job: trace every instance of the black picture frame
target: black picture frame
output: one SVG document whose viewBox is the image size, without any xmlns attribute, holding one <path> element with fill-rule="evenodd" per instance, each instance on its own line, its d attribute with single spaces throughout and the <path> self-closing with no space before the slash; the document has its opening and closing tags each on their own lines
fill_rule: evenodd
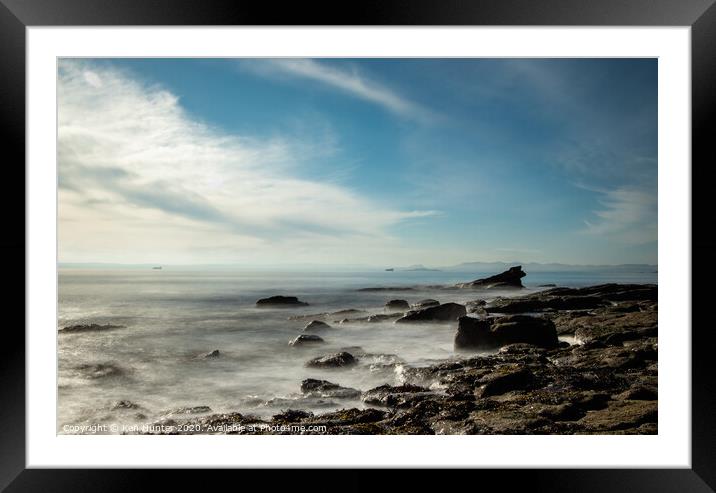
<svg viewBox="0 0 716 493">
<path fill-rule="evenodd" d="M 25 201 L 25 98 L 26 26 L 204 25 L 436 25 L 691 26 L 692 114 L 692 265 L 707 266 L 716 249 L 708 227 L 697 228 L 697 217 L 707 218 L 711 209 L 704 189 L 709 186 L 708 173 L 716 158 L 710 132 L 716 111 L 716 0 L 499 0 L 467 2 L 463 0 L 366 0 L 350 5 L 337 2 L 282 3 L 247 1 L 137 0 L 0 0 L 0 106 L 5 159 L 5 191 L 1 194 L 6 230 L 0 238 L 0 247 L 7 260 L 6 281 L 5 309 L 24 321 L 25 279 L 25 237 L 25 217 L 15 213 Z M 716 383 L 716 360 L 712 355 L 712 327 L 704 322 L 708 268 L 692 269 L 692 298 L 692 469 L 596 470 L 476 470 L 463 472 L 469 482 L 497 479 L 501 489 L 519 487 L 540 491 L 716 491 Z M 121 491 L 145 489 L 147 477 L 160 474 L 154 471 L 25 469 L 25 339 L 17 323 L 5 325 L 0 350 L 0 487 L 10 491 Z M 336 487 L 355 490 L 371 486 L 366 471 L 354 470 L 341 473 L 340 479 L 329 480 L 310 471 L 298 475 L 296 470 L 286 477 L 272 475 L 273 486 L 278 481 L 294 484 L 303 476 L 311 481 L 337 482 Z M 202 475 L 177 470 L 171 476 L 187 487 L 207 488 L 224 481 L 229 471 Z M 383 489 L 403 485 L 407 479 L 381 479 Z M 422 471 L 412 471 L 408 477 L 423 481 Z M 258 472 L 254 480 L 266 481 L 266 472 Z M 454 473 L 450 473 L 450 480 L 462 479 Z"/>
</svg>

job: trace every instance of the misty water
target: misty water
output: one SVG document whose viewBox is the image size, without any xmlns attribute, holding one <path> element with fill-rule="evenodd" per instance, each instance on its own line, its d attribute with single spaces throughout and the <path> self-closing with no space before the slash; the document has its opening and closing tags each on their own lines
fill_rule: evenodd
<svg viewBox="0 0 716 493">
<path fill-rule="evenodd" d="M 383 384 L 400 384 L 402 365 L 425 365 L 465 354 L 452 351 L 456 324 L 332 323 L 333 329 L 319 333 L 326 343 L 308 347 L 290 347 L 287 342 L 298 335 L 309 320 L 288 320 L 290 316 L 354 309 L 365 310 L 365 315 L 385 312 L 383 305 L 388 299 L 404 299 L 411 303 L 430 297 L 441 302 L 461 302 L 534 292 L 538 285 L 548 283 L 575 287 L 610 282 L 656 282 L 656 272 L 614 274 L 589 272 L 529 273 L 523 281 L 528 288 L 517 293 L 422 288 L 415 291 L 385 292 L 360 292 L 359 287 L 448 285 L 494 274 L 475 272 L 436 272 L 432 271 L 333 273 L 261 272 L 177 270 L 166 268 L 159 270 L 59 270 L 58 328 L 74 324 L 113 324 L 125 327 L 101 332 L 57 333 L 58 355 L 58 433 L 63 433 L 63 425 L 126 424 L 150 423 L 163 418 L 183 418 L 230 411 L 267 417 L 287 409 L 302 409 L 320 412 L 363 405 L 359 400 L 303 398 L 299 385 L 304 378 L 324 379 L 348 387 L 364 390 Z M 359 364 L 346 369 L 313 369 L 305 367 L 306 360 L 346 348 L 360 356 Z M 310 306 L 281 308 L 257 308 L 255 302 L 260 298 L 279 294 L 296 296 Z M 201 358 L 217 348 L 221 353 L 219 358 Z M 186 414 L 188 409 L 206 405 L 210 410 L 193 409 L 196 414 Z M 124 400 L 138 406 L 119 405 Z"/>
</svg>

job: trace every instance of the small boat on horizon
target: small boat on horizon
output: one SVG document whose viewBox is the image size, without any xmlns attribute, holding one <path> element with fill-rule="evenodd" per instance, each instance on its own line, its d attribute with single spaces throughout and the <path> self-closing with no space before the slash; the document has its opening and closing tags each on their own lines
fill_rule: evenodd
<svg viewBox="0 0 716 493">
<path fill-rule="evenodd" d="M 385 271 L 392 272 L 394 271 L 394 268 L 389 268 L 385 269 Z"/>
</svg>

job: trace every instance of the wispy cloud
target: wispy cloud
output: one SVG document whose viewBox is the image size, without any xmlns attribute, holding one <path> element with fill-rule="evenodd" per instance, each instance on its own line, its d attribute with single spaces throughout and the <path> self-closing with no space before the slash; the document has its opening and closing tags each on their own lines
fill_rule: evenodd
<svg viewBox="0 0 716 493">
<path fill-rule="evenodd" d="M 603 196 L 601 202 L 602 208 L 594 212 L 595 220 L 585 220 L 586 228 L 584 232 L 588 234 L 602 237 L 629 245 L 639 245 L 657 241 L 657 196 L 648 190 L 631 187 L 621 187 L 616 189 L 601 192 Z"/>
<path fill-rule="evenodd" d="M 422 105 L 409 99 L 383 84 L 360 73 L 355 69 L 351 71 L 342 70 L 328 64 L 310 59 L 271 59 L 269 60 L 256 60 L 249 62 L 244 62 L 249 69 L 262 75 L 268 76 L 277 74 L 312 80 L 355 97 L 377 105 L 397 115 L 424 123 L 434 122 L 439 118 L 438 114 Z"/>
<path fill-rule="evenodd" d="M 391 241 L 389 229 L 402 221 L 430 216 L 432 211 L 399 210 L 380 204 L 344 186 L 315 179 L 302 178 L 297 171 L 318 154 L 325 158 L 325 147 L 306 138 L 297 142 L 288 137 L 260 138 L 228 134 L 195 119 L 183 109 L 177 96 L 161 87 L 143 84 L 124 72 L 83 62 L 65 60 L 60 65 L 58 86 L 59 110 L 58 148 L 60 192 L 60 254 L 64 261 L 123 260 L 117 256 L 134 254 L 134 260 L 147 252 L 163 251 L 178 261 L 192 261 L 196 250 L 229 257 L 202 259 L 213 262 L 289 254 L 307 242 L 320 247 L 345 248 L 344 257 L 359 253 L 362 247 Z M 83 257 L 93 251 L 94 258 Z"/>
</svg>

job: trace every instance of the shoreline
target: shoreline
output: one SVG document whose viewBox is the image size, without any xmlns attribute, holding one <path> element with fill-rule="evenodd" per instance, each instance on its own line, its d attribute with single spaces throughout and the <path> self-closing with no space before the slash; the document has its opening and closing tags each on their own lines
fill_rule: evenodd
<svg viewBox="0 0 716 493">
<path fill-rule="evenodd" d="M 488 320 L 493 334 L 508 326 L 513 329 L 533 317 L 553 326 L 557 336 L 573 336 L 577 344 L 560 342 L 553 348 L 550 343 L 528 344 L 519 341 L 499 345 L 494 354 L 478 356 L 467 354 L 423 367 L 403 366 L 401 385 L 384 385 L 367 390 L 347 389 L 340 385 L 340 371 L 331 364 L 324 367 L 324 380 L 315 380 L 307 391 L 317 396 L 334 397 L 345 391 L 359 392 L 366 409 L 350 408 L 318 414 L 300 409 L 288 409 L 269 418 L 260 418 L 238 412 L 215 414 L 191 418 L 169 418 L 146 424 L 156 429 L 136 429 L 126 434 L 515 434 L 656 434 L 658 430 L 658 286 L 649 284 L 607 284 L 580 288 L 553 288 L 523 296 L 500 298 L 488 304 L 474 304 L 468 317 L 458 317 L 456 335 L 475 320 Z"/>
</svg>

